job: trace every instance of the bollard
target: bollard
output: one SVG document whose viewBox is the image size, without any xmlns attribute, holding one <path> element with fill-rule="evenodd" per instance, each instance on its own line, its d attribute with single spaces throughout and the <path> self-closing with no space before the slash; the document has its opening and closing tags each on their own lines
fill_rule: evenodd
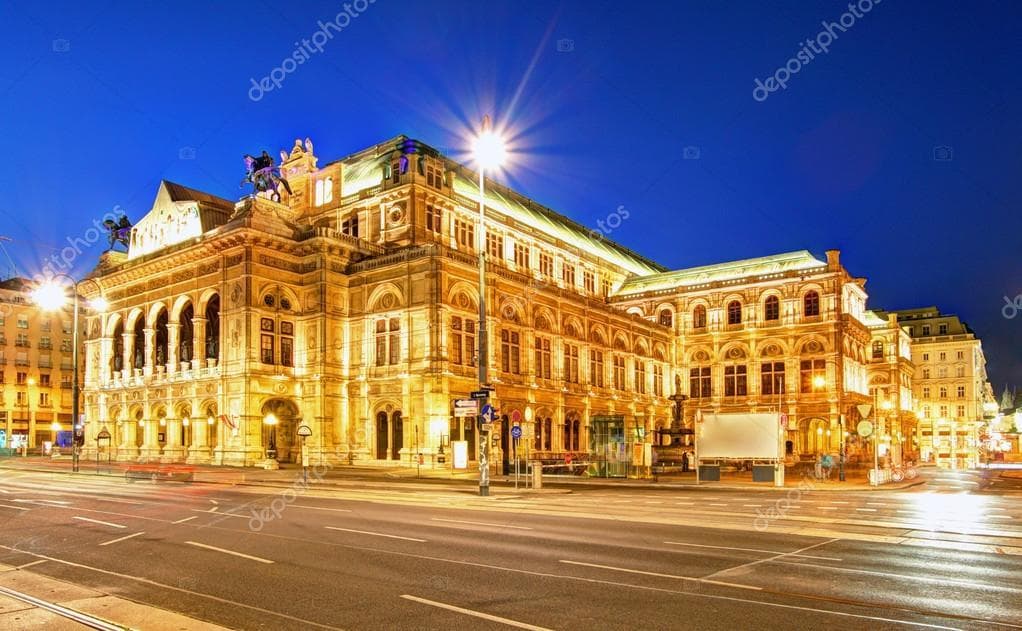
<svg viewBox="0 0 1022 631">
<path fill-rule="evenodd" d="M 538 489 L 542 488 L 542 461 L 534 461 L 532 464 L 532 489 Z"/>
</svg>

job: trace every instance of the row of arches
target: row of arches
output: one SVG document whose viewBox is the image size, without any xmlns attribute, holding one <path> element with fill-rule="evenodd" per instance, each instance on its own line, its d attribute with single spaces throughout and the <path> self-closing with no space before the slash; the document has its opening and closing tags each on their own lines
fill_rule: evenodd
<svg viewBox="0 0 1022 631">
<path fill-rule="evenodd" d="M 220 337 L 220 297 L 215 292 L 205 298 L 198 313 L 190 299 L 180 300 L 173 310 L 169 310 L 160 302 L 149 309 L 149 317 L 143 317 L 142 309 L 134 309 L 125 317 L 118 313 L 111 314 L 106 321 L 105 332 L 112 345 L 109 354 L 109 371 L 116 373 L 130 368 L 139 369 L 155 366 L 166 366 L 175 362 L 190 362 L 194 360 L 219 360 L 221 344 Z"/>
</svg>

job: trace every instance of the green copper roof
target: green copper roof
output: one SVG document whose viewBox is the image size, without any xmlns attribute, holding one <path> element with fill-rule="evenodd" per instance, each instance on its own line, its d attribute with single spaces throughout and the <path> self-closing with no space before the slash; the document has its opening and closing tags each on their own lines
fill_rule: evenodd
<svg viewBox="0 0 1022 631">
<path fill-rule="evenodd" d="M 794 252 L 672 271 L 628 279 L 616 293 L 617 296 L 684 287 L 701 284 L 799 270 L 818 268 L 827 264 L 805 250 Z"/>
<path fill-rule="evenodd" d="M 487 180 L 486 203 L 487 208 L 584 251 L 594 254 L 630 274 L 641 275 L 653 274 L 664 271 L 663 267 L 601 236 L 598 230 L 591 230 L 555 212 L 514 193 L 510 189 Z M 397 145 L 408 139 L 402 135 L 390 141 L 376 146 L 342 160 L 342 196 L 346 197 L 381 184 L 385 165 L 391 160 Z M 448 163 L 455 173 L 453 188 L 455 194 L 472 200 L 473 204 L 478 204 L 478 182 L 476 173 L 448 159 Z"/>
<path fill-rule="evenodd" d="M 878 316 L 876 312 L 872 310 L 867 310 L 863 319 L 863 323 L 868 327 L 880 327 L 888 325 L 888 321 Z"/>
</svg>

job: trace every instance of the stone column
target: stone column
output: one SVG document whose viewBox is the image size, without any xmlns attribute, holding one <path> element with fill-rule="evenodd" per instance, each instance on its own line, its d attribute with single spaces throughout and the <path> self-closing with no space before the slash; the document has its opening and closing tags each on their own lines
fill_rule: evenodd
<svg viewBox="0 0 1022 631">
<path fill-rule="evenodd" d="M 127 371 L 131 375 L 133 368 L 133 363 L 135 335 L 133 333 L 123 333 L 122 336 L 123 347 L 122 358 L 122 369 Z"/>
<path fill-rule="evenodd" d="M 206 351 L 206 327 L 207 319 L 200 317 L 196 317 L 192 319 L 193 327 L 193 361 L 198 362 L 192 365 L 205 367 Z"/>
<path fill-rule="evenodd" d="M 182 419 L 174 419 L 168 418 L 166 428 L 166 444 L 162 452 L 161 462 L 177 462 L 183 460 L 185 456 L 185 450 L 182 444 Z"/>
<path fill-rule="evenodd" d="M 139 428 L 137 422 L 133 420 L 126 420 L 118 424 L 115 434 L 118 441 L 116 455 L 116 460 L 121 461 L 133 461 L 138 459 L 139 451 L 137 444 L 137 432 Z"/>
<path fill-rule="evenodd" d="M 113 336 L 101 337 L 99 341 L 100 346 L 99 351 L 100 355 L 99 362 L 99 375 L 92 375 L 92 379 L 97 381 L 100 384 L 108 383 L 112 378 Z M 88 372 L 88 366 L 85 371 Z"/>
<path fill-rule="evenodd" d="M 158 439 L 159 425 L 158 420 L 143 420 L 144 426 L 143 444 L 140 451 L 140 458 L 150 460 L 159 460 L 161 450 Z"/>
<path fill-rule="evenodd" d="M 204 464 L 210 462 L 211 457 L 208 440 L 208 432 L 214 428 L 209 426 L 206 419 L 193 419 L 190 424 L 191 430 L 191 443 L 188 447 L 188 453 L 186 462 L 190 464 Z"/>
<path fill-rule="evenodd" d="M 148 327 L 144 329 L 145 342 L 143 375 L 150 376 L 155 372 L 155 328 Z"/>
<path fill-rule="evenodd" d="M 166 361 L 167 361 L 166 369 L 168 374 L 177 372 L 179 365 L 178 359 L 179 353 L 179 347 L 180 323 L 167 323 L 168 337 L 168 344 Z"/>
</svg>

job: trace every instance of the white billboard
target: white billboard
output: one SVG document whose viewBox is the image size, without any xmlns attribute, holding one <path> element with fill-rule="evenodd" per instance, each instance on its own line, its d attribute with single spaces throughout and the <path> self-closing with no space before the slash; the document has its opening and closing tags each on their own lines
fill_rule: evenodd
<svg viewBox="0 0 1022 631">
<path fill-rule="evenodd" d="M 696 438 L 699 459 L 777 459 L 781 457 L 781 422 L 779 413 L 703 413 L 703 422 L 699 424 Z"/>
</svg>

